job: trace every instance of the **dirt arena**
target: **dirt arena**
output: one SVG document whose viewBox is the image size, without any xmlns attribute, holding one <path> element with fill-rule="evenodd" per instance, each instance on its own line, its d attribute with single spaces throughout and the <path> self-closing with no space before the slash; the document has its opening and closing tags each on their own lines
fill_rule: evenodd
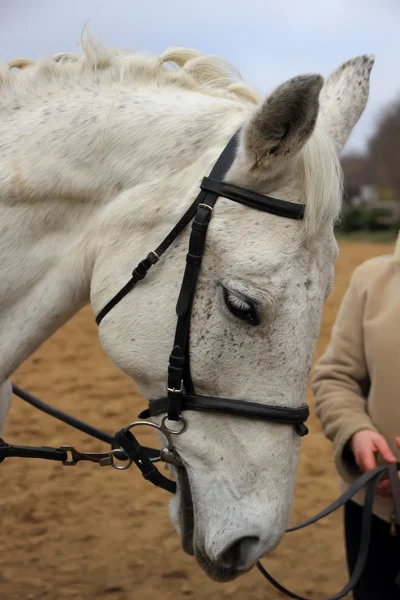
<svg viewBox="0 0 400 600">
<path fill-rule="evenodd" d="M 283 597 L 272 589 L 256 570 L 229 584 L 218 584 L 208 579 L 192 559 L 181 551 L 178 538 L 167 519 L 168 494 L 144 481 L 135 469 L 121 472 L 86 463 L 70 468 L 47 462 L 10 459 L 0 466 L 0 600 L 158 600 L 187 599 L 206 600 L 273 600 Z M 130 380 L 119 372 L 103 353 L 97 339 L 96 327 L 89 309 L 85 309 L 48 341 L 14 376 L 14 381 L 45 400 L 111 433 L 135 418 L 143 403 Z M 277 550 L 264 562 L 282 582 L 298 593 L 317 599 L 333 594 L 346 579 L 340 513 L 306 530 L 287 535 Z M 317 421 L 312 413 L 309 435 L 303 441 L 292 516 L 292 523 L 298 523 L 320 510 L 338 495 L 338 481 L 332 464 L 330 444 L 324 439 Z M 35 445 L 71 444 L 82 450 L 103 450 L 103 445 L 33 409 L 15 397 L 4 436 L 10 442 Z M 332 324 L 354 267 L 370 257 L 392 251 L 392 246 L 342 242 L 336 270 L 335 288 L 325 306 L 322 328 L 316 356 L 322 353 L 329 339 Z M 151 444 L 151 435 L 144 439 Z M 308 402 L 313 400 L 308 390 Z"/>
</svg>

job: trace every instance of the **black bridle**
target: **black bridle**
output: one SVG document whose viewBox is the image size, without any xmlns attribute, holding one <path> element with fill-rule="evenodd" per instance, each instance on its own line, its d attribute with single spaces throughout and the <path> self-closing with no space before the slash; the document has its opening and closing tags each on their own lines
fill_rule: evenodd
<svg viewBox="0 0 400 600">
<path fill-rule="evenodd" d="M 303 436 L 308 431 L 304 423 L 310 414 L 306 403 L 298 408 L 274 406 L 242 400 L 197 395 L 195 391 L 191 375 L 189 344 L 190 325 L 193 299 L 204 253 L 207 231 L 218 197 L 223 197 L 240 204 L 281 217 L 292 219 L 303 219 L 305 210 L 304 205 L 276 199 L 239 187 L 227 183 L 222 180 L 235 159 L 235 152 L 239 134 L 237 133 L 230 141 L 215 164 L 209 176 L 203 179 L 200 186 L 201 190 L 196 199 L 160 245 L 153 251 L 133 270 L 131 279 L 104 307 L 95 318 L 98 326 L 107 314 L 145 277 L 151 267 L 155 264 L 193 218 L 186 260 L 186 266 L 176 307 L 177 322 L 173 346 L 169 359 L 166 396 L 149 402 L 149 408 L 140 415 L 145 418 L 166 413 L 170 421 L 178 421 L 182 419 L 182 411 L 190 410 L 214 412 L 293 425 L 298 435 Z"/>
<path fill-rule="evenodd" d="M 269 421 L 293 426 L 300 437 L 309 432 L 305 424 L 310 412 L 306 403 L 298 408 L 277 406 L 242 400 L 197 395 L 195 391 L 190 370 L 189 336 L 192 305 L 205 247 L 206 235 L 215 204 L 220 196 L 249 207 L 282 217 L 293 219 L 304 219 L 305 206 L 272 198 L 226 183 L 223 179 L 234 160 L 238 134 L 236 134 L 222 153 L 208 177 L 203 178 L 199 195 L 161 244 L 133 269 L 131 278 L 104 307 L 96 317 L 97 324 L 142 280 L 189 223 L 193 220 L 186 261 L 186 266 L 176 308 L 177 323 L 173 347 L 169 360 L 166 396 L 149 401 L 149 408 L 140 414 L 141 419 L 164 414 L 161 425 L 146 421 L 134 422 L 111 436 L 45 403 L 14 384 L 13 393 L 48 414 L 111 445 L 110 452 L 79 452 L 69 445 L 58 448 L 22 446 L 6 444 L 0 437 L 0 462 L 9 457 L 39 458 L 58 461 L 70 466 L 84 460 L 124 470 L 134 463 L 140 470 L 145 479 L 171 493 L 176 493 L 176 484 L 160 473 L 154 464 L 161 460 L 182 469 L 183 464 L 173 445 L 173 436 L 182 434 L 187 428 L 187 421 L 182 415 L 182 411 L 195 410 Z M 397 474 L 400 467 L 399 463 L 388 467 L 379 467 L 362 475 L 350 488 L 328 507 L 314 517 L 287 531 L 295 531 L 314 523 L 341 507 L 363 487 L 367 488 L 363 516 L 363 530 L 356 567 L 348 584 L 338 593 L 327 600 L 338 600 L 354 589 L 365 567 L 369 547 L 374 495 L 379 481 L 385 476 L 389 476 L 395 500 L 395 522 L 400 523 L 400 484 Z M 150 426 L 164 434 L 168 444 L 160 451 L 140 445 L 131 430 L 139 426 Z M 279 591 L 296 600 L 307 600 L 289 591 L 276 581 L 258 561 L 257 568 Z M 167 420 L 181 422 L 177 431 L 168 427 Z"/>
</svg>

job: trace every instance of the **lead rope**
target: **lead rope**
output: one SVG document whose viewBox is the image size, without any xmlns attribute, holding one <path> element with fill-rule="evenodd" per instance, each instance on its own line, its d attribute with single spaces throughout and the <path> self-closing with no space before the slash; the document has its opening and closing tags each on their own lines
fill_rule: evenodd
<svg viewBox="0 0 400 600">
<path fill-rule="evenodd" d="M 339 600 L 354 590 L 362 575 L 367 561 L 370 540 L 373 510 L 373 504 L 377 486 L 384 475 L 388 474 L 391 481 L 397 519 L 400 515 L 400 485 L 398 474 L 400 467 L 400 462 L 386 467 L 378 467 L 365 473 L 338 498 L 320 513 L 296 526 L 286 530 L 290 532 L 299 530 L 317 522 L 321 519 L 331 514 L 343 506 L 359 491 L 366 485 L 366 492 L 362 516 L 362 529 L 360 546 L 355 568 L 349 582 L 336 594 L 324 600 Z M 294 600 L 310 600 L 289 590 L 278 582 L 263 566 L 259 561 L 256 565 L 262 575 L 279 591 Z M 396 584 L 400 586 L 400 571 L 395 580 Z"/>
</svg>

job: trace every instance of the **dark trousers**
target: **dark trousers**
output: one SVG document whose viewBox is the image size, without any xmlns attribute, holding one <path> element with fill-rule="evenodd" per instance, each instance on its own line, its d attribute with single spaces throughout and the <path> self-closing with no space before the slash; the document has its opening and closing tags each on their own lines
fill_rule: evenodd
<svg viewBox="0 0 400 600">
<path fill-rule="evenodd" d="M 396 585 L 395 580 L 400 570 L 400 528 L 398 527 L 396 536 L 391 536 L 389 532 L 389 524 L 378 517 L 373 516 L 369 554 L 364 572 L 354 592 L 354 600 L 400 600 L 400 587 Z M 350 500 L 346 505 L 344 513 L 345 519 L 345 534 L 348 569 L 351 575 L 355 566 L 361 537 L 362 507 Z"/>
</svg>

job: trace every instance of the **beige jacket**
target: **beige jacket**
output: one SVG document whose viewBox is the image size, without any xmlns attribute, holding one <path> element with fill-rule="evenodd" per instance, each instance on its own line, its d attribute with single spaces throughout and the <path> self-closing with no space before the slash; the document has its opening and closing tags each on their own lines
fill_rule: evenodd
<svg viewBox="0 0 400 600">
<path fill-rule="evenodd" d="M 372 429 L 382 434 L 400 461 L 400 452 L 395 443 L 395 437 L 400 435 L 400 234 L 394 256 L 382 256 L 368 260 L 354 271 L 349 287 L 345 295 L 332 332 L 331 340 L 325 353 L 316 365 L 311 384 L 315 399 L 316 411 L 325 435 L 333 442 L 335 463 L 344 485 L 352 482 L 361 474 L 347 445 L 354 432 L 363 429 Z M 390 519 L 393 508 L 392 500 L 377 496 L 374 507 L 375 514 L 386 520 Z M 360 492 L 355 499 L 359 504 L 363 503 L 364 493 Z"/>
</svg>

